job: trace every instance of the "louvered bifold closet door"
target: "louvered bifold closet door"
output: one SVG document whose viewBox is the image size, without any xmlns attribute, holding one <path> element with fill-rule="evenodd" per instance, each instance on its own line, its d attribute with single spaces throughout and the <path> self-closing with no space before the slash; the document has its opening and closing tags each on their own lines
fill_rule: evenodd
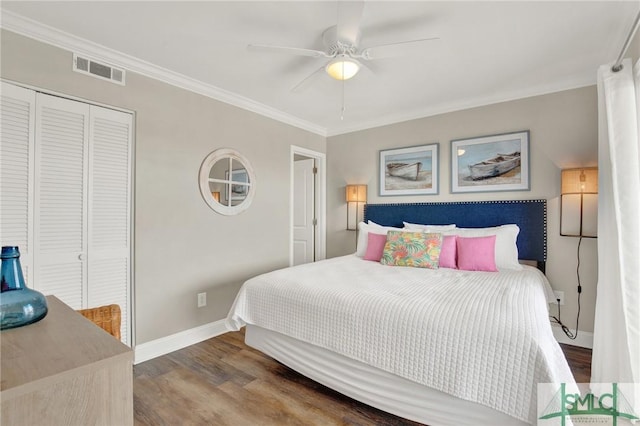
<svg viewBox="0 0 640 426">
<path fill-rule="evenodd" d="M 85 307 L 86 291 L 87 226 L 86 219 L 88 203 L 87 195 L 88 165 L 89 105 L 78 102 L 38 93 L 36 101 L 37 108 L 35 166 L 35 244 L 37 251 L 34 256 L 35 288 L 45 294 L 53 294 L 75 310 Z"/>
<path fill-rule="evenodd" d="M 34 158 L 35 92 L 19 87 L 3 83 L 1 84 L 0 103 L 0 245 L 5 246 L 18 246 L 21 253 L 21 262 L 27 286 L 32 288 L 33 242 L 33 234 L 32 230 L 34 186 L 33 181 Z"/>
<path fill-rule="evenodd" d="M 90 185 L 89 197 L 89 225 L 88 306 L 92 307 L 116 303 L 120 305 L 122 314 L 121 331 L 122 341 L 130 345 L 129 326 L 130 298 L 130 240 L 131 158 L 132 114 L 91 106 L 90 129 L 89 181 Z"/>
</svg>

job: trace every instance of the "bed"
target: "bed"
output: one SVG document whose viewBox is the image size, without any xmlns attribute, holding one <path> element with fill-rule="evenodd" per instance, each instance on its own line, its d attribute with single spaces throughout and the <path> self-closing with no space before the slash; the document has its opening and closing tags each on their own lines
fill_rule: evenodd
<svg viewBox="0 0 640 426">
<path fill-rule="evenodd" d="M 546 256 L 546 200 L 470 203 L 367 204 L 364 217 L 380 226 L 401 227 L 404 223 L 443 225 L 455 223 L 460 227 L 483 228 L 514 223 L 520 228 L 517 241 L 518 253 L 539 265 L 490 272 L 464 271 L 444 268 L 430 269 L 388 266 L 366 260 L 355 254 L 271 272 L 248 280 L 239 292 L 227 320 L 229 329 L 237 330 L 246 325 L 246 343 L 310 378 L 357 400 L 408 419 L 432 425 L 519 425 L 536 423 L 536 389 L 538 383 L 575 383 L 563 353 L 553 336 L 548 316 L 548 302 L 552 294 L 543 273 Z"/>
</svg>

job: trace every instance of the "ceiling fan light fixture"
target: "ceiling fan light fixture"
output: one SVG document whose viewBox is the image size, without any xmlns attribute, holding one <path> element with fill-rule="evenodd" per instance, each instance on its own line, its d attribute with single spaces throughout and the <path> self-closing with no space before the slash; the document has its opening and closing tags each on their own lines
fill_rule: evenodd
<svg viewBox="0 0 640 426">
<path fill-rule="evenodd" d="M 341 55 L 328 63 L 325 69 L 328 75 L 333 78 L 340 81 L 347 80 L 351 78 L 357 74 L 360 68 L 360 64 L 353 59 L 345 55 Z"/>
</svg>

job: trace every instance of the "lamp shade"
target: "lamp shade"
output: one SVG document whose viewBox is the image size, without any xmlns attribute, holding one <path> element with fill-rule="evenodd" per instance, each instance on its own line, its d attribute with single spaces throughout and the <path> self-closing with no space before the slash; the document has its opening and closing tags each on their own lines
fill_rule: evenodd
<svg viewBox="0 0 640 426">
<path fill-rule="evenodd" d="M 592 168 L 579 168 L 562 170 L 561 175 L 561 194 L 583 194 L 587 193 L 594 194 L 598 194 L 598 169 L 594 167 Z"/>
<path fill-rule="evenodd" d="M 561 208 L 560 235 L 564 236 L 581 237 L 588 237 L 593 238 L 597 237 L 597 211 L 598 189 L 598 168 L 576 168 L 562 170 L 561 175 Z"/>
<path fill-rule="evenodd" d="M 367 202 L 367 185 L 346 185 L 346 202 Z"/>
<path fill-rule="evenodd" d="M 354 60 L 345 56 L 339 56 L 339 57 L 330 62 L 325 68 L 328 75 L 337 80 L 347 80 L 351 78 L 357 74 L 361 66 Z"/>
</svg>

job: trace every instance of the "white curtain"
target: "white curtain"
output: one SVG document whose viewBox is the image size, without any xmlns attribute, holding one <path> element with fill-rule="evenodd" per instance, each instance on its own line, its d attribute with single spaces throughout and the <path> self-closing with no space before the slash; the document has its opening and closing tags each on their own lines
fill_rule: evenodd
<svg viewBox="0 0 640 426">
<path fill-rule="evenodd" d="M 601 66 L 598 72 L 599 150 L 598 251 L 598 276 L 591 381 L 597 393 L 596 383 L 640 383 L 640 148 L 640 61 L 633 67 L 631 60 L 625 59 L 622 71 L 612 72 L 611 64 Z M 640 413 L 640 391 L 633 395 L 625 395 L 636 411 Z"/>
</svg>

